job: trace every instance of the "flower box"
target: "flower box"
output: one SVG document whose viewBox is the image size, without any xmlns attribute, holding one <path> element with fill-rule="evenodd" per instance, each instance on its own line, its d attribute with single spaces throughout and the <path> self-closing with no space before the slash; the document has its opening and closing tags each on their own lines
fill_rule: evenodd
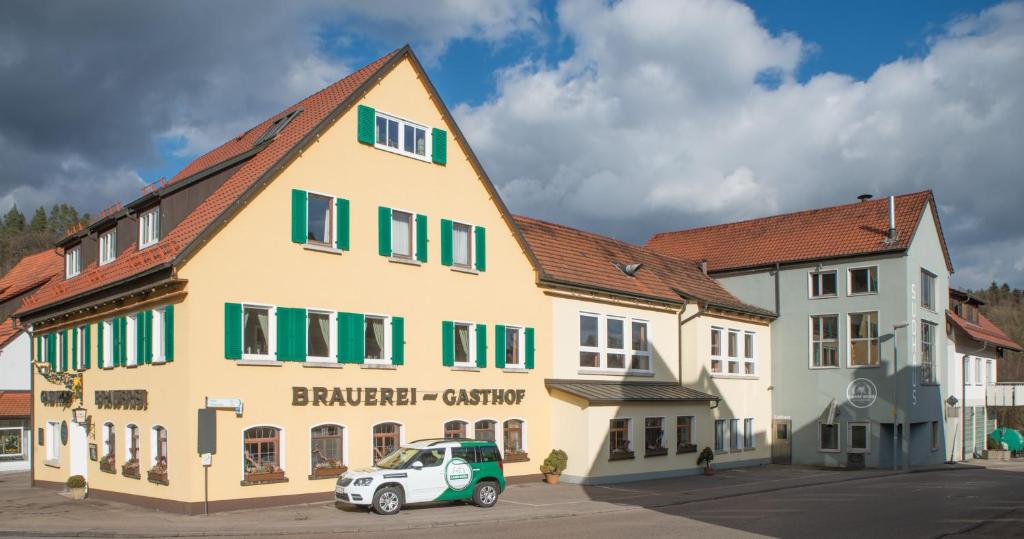
<svg viewBox="0 0 1024 539">
<path fill-rule="evenodd" d="M 136 479 L 140 479 L 141 477 L 139 464 L 138 460 L 131 460 L 122 465 L 121 472 L 123 476 Z"/>
<path fill-rule="evenodd" d="M 668 451 L 666 447 L 646 447 L 645 450 L 645 457 L 662 456 L 667 455 Z"/>
<path fill-rule="evenodd" d="M 313 478 L 326 478 L 339 476 L 347 471 L 347 467 L 342 465 L 336 466 L 319 466 L 313 469 Z"/>
<path fill-rule="evenodd" d="M 107 456 L 100 460 L 100 470 L 105 473 L 116 474 L 117 472 L 116 467 L 113 456 Z"/>
<path fill-rule="evenodd" d="M 245 480 L 250 483 L 273 481 L 283 481 L 285 477 L 285 472 L 282 470 L 277 470 L 275 471 L 246 473 Z"/>
<path fill-rule="evenodd" d="M 697 446 L 694 444 L 682 444 L 677 446 L 677 454 L 692 453 L 697 452 Z"/>
<path fill-rule="evenodd" d="M 633 451 L 626 450 L 620 449 L 616 449 L 611 452 L 609 458 L 610 461 L 623 460 L 632 459 L 636 457 Z"/>
<path fill-rule="evenodd" d="M 168 478 L 168 474 L 166 469 L 161 469 L 155 468 L 147 471 L 147 478 L 149 482 L 162 485 L 169 485 Z"/>
<path fill-rule="evenodd" d="M 504 457 L 504 461 L 507 463 L 525 462 L 529 461 L 528 454 L 522 451 L 510 451 L 505 453 Z"/>
</svg>

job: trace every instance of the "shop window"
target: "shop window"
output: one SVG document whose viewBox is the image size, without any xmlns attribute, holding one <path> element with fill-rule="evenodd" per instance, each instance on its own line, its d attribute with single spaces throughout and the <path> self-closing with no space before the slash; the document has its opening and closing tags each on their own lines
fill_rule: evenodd
<svg viewBox="0 0 1024 539">
<path fill-rule="evenodd" d="M 467 438 L 467 422 L 459 420 L 446 422 L 444 425 L 444 439 L 462 439 Z"/>
<path fill-rule="evenodd" d="M 849 315 L 850 354 L 849 363 L 851 367 L 875 366 L 879 364 L 880 350 L 878 328 L 878 312 L 866 312 L 864 313 L 853 313 Z"/>
<path fill-rule="evenodd" d="M 475 423 L 474 428 L 474 439 L 493 442 L 496 442 L 496 422 L 492 420 L 480 420 Z"/>
<path fill-rule="evenodd" d="M 243 308 L 243 342 L 244 358 L 249 359 L 270 359 L 270 323 L 271 307 L 246 305 Z"/>
<path fill-rule="evenodd" d="M 23 456 L 22 441 L 22 430 L 19 426 L 14 428 L 0 428 L 0 457 L 19 457 Z"/>
<path fill-rule="evenodd" d="M 838 315 L 833 315 L 811 316 L 811 327 L 812 367 L 838 367 Z"/>
<path fill-rule="evenodd" d="M 696 452 L 696 446 L 694 436 L 694 416 L 677 416 L 676 427 L 677 453 L 685 453 Z"/>
<path fill-rule="evenodd" d="M 839 425 L 835 424 L 819 423 L 819 451 L 826 452 L 839 452 Z"/>
<path fill-rule="evenodd" d="M 722 356 L 722 329 L 718 328 L 711 328 L 711 373 L 723 373 L 722 365 L 723 361 Z"/>
<path fill-rule="evenodd" d="M 344 427 L 334 424 L 316 426 L 311 429 L 311 462 L 312 478 L 336 477 L 348 469 L 344 466 Z"/>
<path fill-rule="evenodd" d="M 140 448 L 139 429 L 135 424 L 130 424 L 125 427 L 125 455 L 126 459 L 121 468 L 123 476 L 138 479 L 140 478 L 140 471 L 139 454 Z"/>
<path fill-rule="evenodd" d="M 373 465 L 399 448 L 401 444 L 401 426 L 396 423 L 389 422 L 376 425 L 373 428 Z"/>
<path fill-rule="evenodd" d="M 634 458 L 634 453 L 631 447 L 631 420 L 628 418 L 619 418 L 610 420 L 609 431 L 609 460 L 613 460 L 630 459 Z"/>
<path fill-rule="evenodd" d="M 281 429 L 270 426 L 258 426 L 244 430 L 244 456 L 243 469 L 245 482 L 252 483 L 284 480 L 284 472 L 281 465 Z"/>
<path fill-rule="evenodd" d="M 717 452 L 721 452 L 725 450 L 725 442 L 726 430 L 725 420 L 715 420 L 714 425 L 715 438 L 714 443 L 714 450 Z"/>
<path fill-rule="evenodd" d="M 162 426 L 157 425 L 152 428 L 151 437 L 152 458 L 151 467 L 147 475 L 150 482 L 164 485 L 168 485 L 168 439 L 167 430 Z"/>
<path fill-rule="evenodd" d="M 865 453 L 869 452 L 869 444 L 870 440 L 869 431 L 869 423 L 849 423 L 848 429 L 849 449 L 849 453 Z"/>
<path fill-rule="evenodd" d="M 115 467 L 116 451 L 116 433 L 114 424 L 111 422 L 104 423 L 102 434 L 103 449 L 104 453 L 100 461 L 100 470 L 109 473 L 116 473 Z"/>
<path fill-rule="evenodd" d="M 503 425 L 503 444 L 505 460 L 509 462 L 518 462 L 528 460 L 527 455 L 525 441 L 525 422 L 518 419 L 511 419 L 505 421 Z"/>
<path fill-rule="evenodd" d="M 665 440 L 664 418 L 658 417 L 645 418 L 645 450 L 644 457 L 667 455 L 667 450 Z"/>
</svg>

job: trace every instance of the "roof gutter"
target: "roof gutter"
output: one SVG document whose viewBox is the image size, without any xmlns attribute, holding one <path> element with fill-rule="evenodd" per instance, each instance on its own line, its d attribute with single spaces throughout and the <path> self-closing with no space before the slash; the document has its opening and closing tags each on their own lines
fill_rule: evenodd
<svg viewBox="0 0 1024 539">
<path fill-rule="evenodd" d="M 590 291 L 594 291 L 627 297 L 632 298 L 659 302 L 674 306 L 685 305 L 686 301 L 684 297 L 681 301 L 659 297 L 634 293 L 592 285 L 580 283 L 548 277 L 541 271 L 542 275 L 539 280 L 540 284 L 564 286 Z"/>
</svg>

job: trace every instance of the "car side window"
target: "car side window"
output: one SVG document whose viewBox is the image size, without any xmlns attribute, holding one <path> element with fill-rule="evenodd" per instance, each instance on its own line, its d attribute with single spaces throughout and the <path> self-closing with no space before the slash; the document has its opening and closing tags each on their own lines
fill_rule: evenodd
<svg viewBox="0 0 1024 539">
<path fill-rule="evenodd" d="M 493 446 L 481 446 L 477 448 L 478 453 L 480 462 L 494 462 L 500 460 L 499 453 L 497 447 L 492 445 Z"/>
<path fill-rule="evenodd" d="M 471 464 L 477 462 L 477 455 L 474 447 L 452 447 L 452 458 L 460 458 Z"/>
<path fill-rule="evenodd" d="M 417 458 L 417 461 L 421 463 L 425 467 L 434 467 L 439 466 L 443 463 L 445 454 L 445 449 L 441 448 L 435 449 L 425 450 L 421 452 Z"/>
</svg>

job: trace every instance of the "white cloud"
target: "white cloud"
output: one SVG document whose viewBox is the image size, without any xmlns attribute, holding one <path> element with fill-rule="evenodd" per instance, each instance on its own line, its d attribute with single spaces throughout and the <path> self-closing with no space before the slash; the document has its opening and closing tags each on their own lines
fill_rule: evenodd
<svg viewBox="0 0 1024 539">
<path fill-rule="evenodd" d="M 1024 123 L 1024 69 L 1024 4 L 1004 4 L 952 22 L 946 31 L 931 40 L 925 57 L 900 59 L 882 66 L 865 82 L 837 73 L 822 73 L 801 84 L 793 75 L 809 47 L 795 34 L 773 35 L 759 25 L 751 9 L 735 2 L 630 0 L 612 3 L 583 0 L 567 0 L 558 7 L 559 25 L 576 46 L 571 56 L 555 66 L 528 60 L 500 74 L 496 97 L 481 105 L 455 108 L 460 124 L 512 209 L 642 241 L 653 232 L 849 201 L 862 192 L 884 194 L 933 188 L 940 203 L 956 209 L 941 214 L 961 274 L 981 279 L 983 258 L 960 256 L 970 246 L 1024 241 L 1024 224 L 1017 217 L 1024 190 L 1018 174 L 1024 167 L 1018 131 Z M 760 73 L 772 73 L 781 83 L 772 91 L 755 82 Z M 1007 261 L 1003 278 L 1024 285 L 1024 274 Z"/>
</svg>

